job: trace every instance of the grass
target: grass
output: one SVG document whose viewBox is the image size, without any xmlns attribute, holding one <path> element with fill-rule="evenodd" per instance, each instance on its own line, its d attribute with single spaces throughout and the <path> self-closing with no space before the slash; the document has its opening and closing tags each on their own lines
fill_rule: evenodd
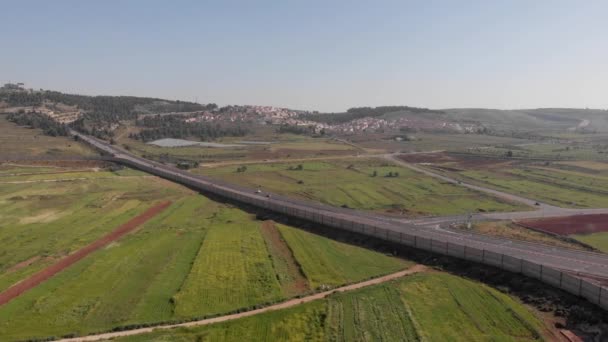
<svg viewBox="0 0 608 342">
<path fill-rule="evenodd" d="M 510 168 L 512 169 L 476 171 L 472 170 L 463 171 L 458 174 L 474 181 L 480 181 L 491 187 L 559 206 L 577 208 L 585 208 L 608 207 L 608 197 L 602 187 L 606 184 L 608 180 L 601 178 L 568 174 L 563 171 L 533 168 Z"/>
<path fill-rule="evenodd" d="M 14 157 L 33 156 L 51 157 L 70 156 L 92 156 L 96 154 L 85 146 L 74 141 L 67 137 L 51 137 L 43 135 L 42 130 L 23 128 L 18 126 L 7 120 L 5 115 L 0 114 L 0 145 L 2 148 L 0 156 L 10 156 Z"/>
<path fill-rule="evenodd" d="M 125 177 L 107 172 L 80 172 L 88 179 L 68 182 L 46 182 L 11 184 L 3 184 L 0 188 L 0 242 L 3 246 L 0 252 L 0 290 L 4 289 L 63 256 L 73 252 L 107 233 L 136 215 L 144 211 L 162 198 L 176 198 L 190 192 L 184 188 L 169 185 L 163 181 L 149 181 L 155 178 Z M 35 176 L 40 181 L 55 180 L 58 174 L 40 174 Z M 14 267 L 18 264 L 29 260 L 32 264 L 22 267 Z M 103 180 L 95 174 L 105 174 Z M 1 182 L 12 177 L 0 177 Z"/>
<path fill-rule="evenodd" d="M 215 213 L 205 239 L 199 251 L 199 255 L 192 266 L 190 273 L 182 288 L 174 297 L 175 309 L 175 314 L 180 317 L 189 317 L 200 315 L 221 313 L 270 301 L 275 301 L 282 298 L 282 292 L 276 276 L 263 239 L 259 229 L 259 222 L 252 220 L 250 216 L 237 210 L 221 209 Z"/>
<path fill-rule="evenodd" d="M 6 247 L 2 252 L 3 268 L 1 279 L 5 287 L 92 241 L 137 214 L 158 198 L 172 198 L 173 204 L 133 233 L 96 252 L 0 308 L 0 339 L 6 341 L 64 335 L 71 333 L 83 334 L 112 329 L 117 326 L 188 319 L 214 313 L 222 313 L 284 299 L 287 292 L 280 280 L 286 271 L 272 262 L 278 258 L 267 246 L 260 230 L 261 222 L 240 210 L 217 203 L 177 186 L 147 178 L 130 178 L 126 184 L 120 175 L 110 179 L 88 179 L 83 182 L 19 184 L 2 188 L 3 195 L 0 200 L 20 196 L 24 198 L 20 203 L 2 207 L 9 223 L 0 232 Z M 306 243 L 316 244 L 315 253 L 322 256 L 325 267 L 315 268 L 314 279 L 323 279 L 323 272 L 338 285 L 408 267 L 406 262 L 358 247 L 345 245 L 317 236 L 297 240 L 300 245 L 287 246 L 300 254 Z M 31 206 L 41 210 L 56 210 L 67 213 L 47 222 L 11 226 L 27 216 Z M 43 259 L 18 271 L 7 273 L 6 268 L 37 255 L 56 256 L 49 260 Z M 299 230 L 281 225 L 280 234 L 299 236 Z M 307 263 L 320 261 L 303 258 L 294 261 Z M 49 197 L 48 203 L 39 199 L 41 193 Z M 137 191 L 128 191 L 132 185 Z M 38 220 L 48 220 L 46 215 Z"/>
<path fill-rule="evenodd" d="M 212 325 L 163 331 L 116 339 L 121 342 L 162 341 L 318 341 L 479 341 L 495 340 L 500 341 L 515 340 L 524 341 L 541 340 L 544 329 L 543 324 L 521 304 L 510 297 L 484 285 L 443 273 L 424 273 L 407 277 L 393 282 L 330 296 L 321 300 L 282 310 Z"/>
<path fill-rule="evenodd" d="M 297 261 L 301 265 L 303 272 L 310 282 L 311 288 L 328 287 L 333 287 L 341 284 L 360 281 L 374 275 L 394 272 L 406 268 L 411 264 L 401 259 L 389 257 L 378 258 L 378 253 L 365 249 L 321 237 L 314 234 L 280 225 L 279 229 L 283 237 L 290 247 Z"/>
<path fill-rule="evenodd" d="M 608 232 L 600 232 L 600 233 L 573 235 L 569 236 L 575 239 L 587 244 L 603 252 L 608 253 Z"/>
<path fill-rule="evenodd" d="M 508 203 L 493 197 L 451 184 L 442 182 L 414 171 L 376 160 L 356 160 L 302 162 L 298 163 L 268 163 L 247 165 L 247 172 L 236 172 L 237 166 L 228 166 L 198 169 L 198 172 L 214 177 L 253 188 L 260 186 L 265 190 L 317 201 L 336 206 L 347 206 L 351 208 L 403 214 L 410 216 L 433 215 L 448 215 L 482 211 L 501 211 L 524 210 L 524 206 Z M 399 177 L 385 178 L 388 173 L 399 173 Z M 299 164 L 303 166 L 303 170 L 288 170 Z M 372 176 L 375 171 L 377 176 Z"/>
<path fill-rule="evenodd" d="M 132 152 L 150 159 L 175 161 L 182 160 L 203 162 L 213 162 L 233 160 L 257 160 L 283 158 L 297 158 L 332 155 L 356 154 L 358 150 L 352 146 L 329 138 L 313 138 L 308 136 L 276 133 L 271 129 L 264 128 L 244 137 L 225 137 L 213 142 L 232 144 L 236 144 L 240 141 L 263 141 L 272 143 L 263 145 L 245 144 L 239 147 L 221 148 L 213 148 L 197 146 L 170 148 L 151 145 L 128 138 L 128 133 L 138 129 L 131 127 L 122 127 L 117 134 L 117 141 L 122 147 L 127 146 Z M 197 140 L 196 137 L 190 140 Z"/>
<path fill-rule="evenodd" d="M 587 250 L 582 245 L 562 240 L 551 235 L 525 228 L 513 223 L 509 221 L 498 221 L 496 222 L 490 221 L 478 222 L 472 225 L 472 230 L 478 233 L 509 238 L 550 245 L 561 247 Z"/>
</svg>

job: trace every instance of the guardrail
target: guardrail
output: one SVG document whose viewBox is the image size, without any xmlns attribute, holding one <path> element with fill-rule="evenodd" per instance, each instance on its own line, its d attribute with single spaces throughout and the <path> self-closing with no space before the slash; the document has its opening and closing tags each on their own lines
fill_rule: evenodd
<svg viewBox="0 0 608 342">
<path fill-rule="evenodd" d="M 173 168 L 136 157 L 128 158 L 112 158 L 117 162 L 176 182 L 204 192 L 209 193 L 249 205 L 342 230 L 353 232 L 414 248 L 430 252 L 488 265 L 530 277 L 588 300 L 604 309 L 608 310 L 608 288 L 604 287 L 560 269 L 537 263 L 524 259 L 486 249 L 481 249 L 468 245 L 465 240 L 455 242 L 444 236 L 440 238 L 432 238 L 423 231 L 412 228 L 410 232 L 397 231 L 390 228 L 395 224 L 363 215 L 350 214 L 338 209 L 334 210 L 325 209 L 321 206 L 308 205 L 297 201 L 286 201 L 279 198 L 268 198 L 247 189 L 222 184 Z M 93 140 L 92 146 L 99 148 L 98 141 Z M 108 146 L 103 146 L 103 151 L 108 152 Z"/>
</svg>

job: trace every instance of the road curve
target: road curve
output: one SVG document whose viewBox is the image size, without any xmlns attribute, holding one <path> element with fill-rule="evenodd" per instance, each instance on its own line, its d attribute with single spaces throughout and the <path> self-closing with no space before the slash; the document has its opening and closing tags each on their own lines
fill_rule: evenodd
<svg viewBox="0 0 608 342">
<path fill-rule="evenodd" d="M 376 214 L 341 208 L 337 208 L 317 203 L 270 194 L 266 197 L 255 193 L 254 190 L 219 181 L 205 176 L 197 175 L 133 155 L 121 149 L 94 138 L 75 132 L 71 132 L 98 149 L 114 156 L 116 161 L 134 167 L 139 167 L 153 174 L 223 196 L 229 195 L 241 202 L 250 204 L 255 203 L 263 208 L 281 207 L 289 212 L 306 212 L 312 222 L 323 216 L 333 222 L 346 222 L 350 225 L 376 228 L 399 235 L 401 233 L 412 235 L 420 239 L 431 239 L 446 248 L 451 244 L 502 254 L 571 273 L 583 273 L 597 278 L 608 279 L 608 255 L 532 243 L 492 236 L 433 229 L 424 226 L 395 221 L 394 219 Z"/>
</svg>

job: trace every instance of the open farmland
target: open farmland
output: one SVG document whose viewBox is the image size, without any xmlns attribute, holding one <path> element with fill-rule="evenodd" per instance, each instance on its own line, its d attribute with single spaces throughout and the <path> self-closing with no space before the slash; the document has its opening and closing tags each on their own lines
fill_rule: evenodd
<svg viewBox="0 0 608 342">
<path fill-rule="evenodd" d="M 83 181 L 15 184 L 2 188 L 2 209 L 9 224 L 0 229 L 1 239 L 8 249 L 3 249 L 1 279 L 4 289 L 108 232 L 154 203 L 157 198 L 172 199 L 173 204 L 134 232 L 83 259 L 34 288 L 0 307 L 0 335 L 4 341 L 107 330 L 122 325 L 180 320 L 217 313 L 223 313 L 285 299 L 309 290 L 314 282 L 301 273 L 299 281 L 305 285 L 297 288 L 289 281 L 295 274 L 277 263 L 280 259 L 298 269 L 309 261 L 300 251 L 304 245 L 291 245 L 282 236 L 298 235 L 301 231 L 283 225 L 276 231 L 280 238 L 273 243 L 283 243 L 282 251 L 295 251 L 291 254 L 269 247 L 269 238 L 261 230 L 262 222 L 239 210 L 209 200 L 186 189 L 154 178 L 116 175 L 110 179 L 91 177 Z M 309 236 L 310 240 L 327 249 L 337 247 L 342 258 L 325 257 L 325 269 L 319 267 L 315 276 L 327 272 L 334 286 L 400 270 L 410 266 L 408 262 L 358 247 L 337 243 L 318 236 Z M 321 250 L 317 253 L 333 254 L 331 250 Z M 364 261 L 367 267 L 360 268 L 359 261 Z"/>
<path fill-rule="evenodd" d="M 271 163 L 247 165 L 245 172 L 237 172 L 237 166 L 229 166 L 197 169 L 198 172 L 227 181 L 255 188 L 259 186 L 264 190 L 318 201 L 332 205 L 412 216 L 461 214 L 469 212 L 527 210 L 524 206 L 514 204 L 477 192 L 442 182 L 414 171 L 376 160 L 368 160 L 352 159 L 352 160 L 281 163 Z M 395 177 L 385 177 L 390 174 L 399 174 Z"/>
<path fill-rule="evenodd" d="M 120 145 L 139 155 L 156 160 L 173 161 L 194 161 L 203 163 L 239 160 L 291 159 L 314 157 L 356 155 L 361 151 L 356 148 L 343 142 L 327 138 L 318 138 L 289 134 L 281 134 L 270 131 L 243 137 L 226 137 L 209 142 L 203 142 L 198 146 L 189 146 L 169 147 L 157 146 L 128 138 L 128 133 L 132 131 L 133 127 L 124 127 L 119 131 L 117 139 Z M 193 142 L 197 139 L 193 138 Z"/>
<path fill-rule="evenodd" d="M 150 341 L 198 341 L 202 340 L 245 341 L 377 341 L 381 340 L 390 341 L 452 340 L 456 341 L 499 340 L 540 340 L 547 337 L 545 328 L 538 318 L 515 300 L 506 295 L 484 285 L 443 273 L 421 273 L 385 284 L 330 296 L 324 299 L 284 310 L 265 313 L 232 321 L 205 326 L 179 329 L 116 339 L 121 342 Z"/>
<path fill-rule="evenodd" d="M 558 206 L 574 208 L 597 208 L 608 207 L 608 175 L 584 167 L 584 162 L 565 164 L 558 162 L 534 162 L 501 158 L 491 158 L 475 157 L 457 154 L 429 154 L 425 155 L 410 156 L 404 155 L 399 157 L 406 161 L 420 164 L 433 170 L 461 180 L 493 188 Z M 596 168 L 604 164 L 595 162 L 592 167 Z"/>
<path fill-rule="evenodd" d="M 13 123 L 7 120 L 5 115 L 0 114 L 0 158 L 19 156 L 59 157 L 66 156 L 92 156 L 94 153 L 82 144 L 78 144 L 68 137 L 50 137 L 43 134 L 41 130 L 21 128 Z"/>
<path fill-rule="evenodd" d="M 522 225 L 553 234 L 571 237 L 594 247 L 604 252 L 608 252 L 608 215 L 600 214 L 595 215 L 581 215 L 566 217 L 525 220 L 519 221 Z"/>
<path fill-rule="evenodd" d="M 181 196 L 189 190 L 162 181 L 150 181 L 150 177 L 138 175 L 122 176 L 119 172 L 72 170 L 65 168 L 54 168 L 54 174 L 43 168 L 39 174 L 34 172 L 38 169 L 31 167 L 12 167 L 3 165 L 3 173 L 0 177 L 0 215 L 3 219 L 0 223 L 0 240 L 3 246 L 0 252 L 0 291 L 61 257 L 71 253 L 102 236 L 126 221 L 142 212 L 163 198 L 170 199 Z M 27 175 L 12 176 L 13 174 L 27 171 Z M 78 180 L 64 181 L 66 177 Z"/>
</svg>

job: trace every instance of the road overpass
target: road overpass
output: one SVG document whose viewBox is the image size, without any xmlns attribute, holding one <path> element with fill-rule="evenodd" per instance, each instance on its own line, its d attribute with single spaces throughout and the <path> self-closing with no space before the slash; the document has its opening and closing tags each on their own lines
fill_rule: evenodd
<svg viewBox="0 0 608 342">
<path fill-rule="evenodd" d="M 246 204 L 331 227 L 354 232 L 411 247 L 497 267 L 513 272 L 523 274 L 587 299 L 608 310 L 608 288 L 600 285 L 597 280 L 608 280 L 608 255 L 599 253 L 587 252 L 485 235 L 436 229 L 418 225 L 399 222 L 391 218 L 376 214 L 329 206 L 314 202 L 295 199 L 268 193 L 260 194 L 253 190 L 191 173 L 166 165 L 136 156 L 120 148 L 95 138 L 73 131 L 74 135 L 98 150 L 112 157 L 114 161 L 188 186 L 202 191 Z"/>
</svg>

